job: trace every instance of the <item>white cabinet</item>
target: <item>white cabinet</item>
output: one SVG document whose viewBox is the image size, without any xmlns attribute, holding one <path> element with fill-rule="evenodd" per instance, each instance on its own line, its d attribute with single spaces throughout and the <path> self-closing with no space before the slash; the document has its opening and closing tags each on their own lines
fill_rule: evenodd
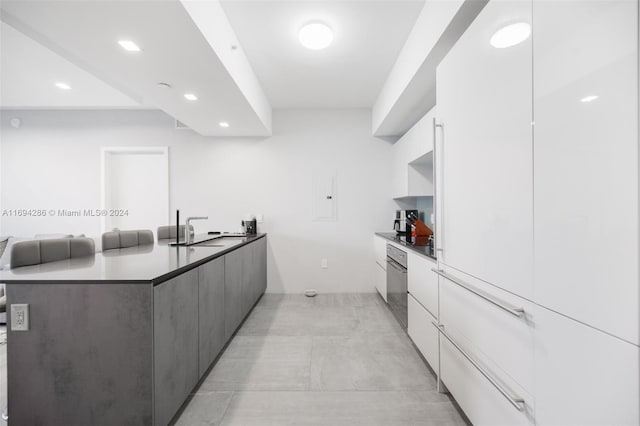
<svg viewBox="0 0 640 426">
<path fill-rule="evenodd" d="M 509 402 L 506 398 L 450 341 L 440 336 L 440 366 L 441 378 L 443 382 L 453 395 L 473 425 L 504 426 L 531 425 L 535 424 L 533 413 L 535 409 L 533 397 L 514 385 L 506 384 L 508 377 L 500 376 L 486 366 L 482 366 L 483 370 L 513 399 L 521 399 L 525 402 L 521 411 Z M 472 352 L 467 352 L 472 359 L 476 355 Z M 467 348 L 462 348 L 466 352 Z"/>
<path fill-rule="evenodd" d="M 423 196 L 431 196 L 433 192 L 433 162 L 431 154 L 433 147 L 433 123 L 434 112 L 432 111 L 427 114 L 402 136 L 393 146 L 393 198 L 401 198 Z"/>
<path fill-rule="evenodd" d="M 509 377 L 519 386 L 529 393 L 534 393 L 534 331 L 535 325 L 534 304 L 460 272 L 447 268 L 444 272 L 452 279 L 440 278 L 440 322 L 456 340 L 473 350 L 477 358 L 492 366 L 492 370 L 504 377 Z"/>
<path fill-rule="evenodd" d="M 535 302 L 636 344 L 640 341 L 638 309 L 640 303 L 638 222 L 638 1 L 572 1 L 534 2 L 534 97 L 535 119 L 534 174 L 535 186 Z"/>
<path fill-rule="evenodd" d="M 408 334 L 420 352 L 427 361 L 436 374 L 438 374 L 439 368 L 439 338 L 437 329 L 433 326 L 433 322 L 437 322 L 436 318 L 432 315 L 410 294 L 408 297 L 408 325 L 407 330 Z"/>
<path fill-rule="evenodd" d="M 419 303 L 434 317 L 438 318 L 438 279 L 436 273 L 432 271 L 436 266 L 436 261 L 417 254 L 408 250 L 407 257 L 407 271 L 408 291 L 415 299 Z"/>
<path fill-rule="evenodd" d="M 539 308 L 536 314 L 536 419 L 538 425 L 560 425 L 569 426 L 602 425 L 631 426 L 640 424 L 640 387 L 638 382 L 640 361 L 640 348 L 543 308 Z"/>
<path fill-rule="evenodd" d="M 524 1 L 503 2 L 490 1 L 440 64 L 437 71 L 437 118 L 444 126 L 442 140 L 437 142 L 439 161 L 435 167 L 442 184 L 441 198 L 436 201 L 444 207 L 438 227 L 444 252 L 441 259 L 444 263 L 526 298 L 532 297 L 533 218 L 532 151 L 532 104 L 531 37 L 509 48 L 497 49 L 489 43 L 496 30 L 515 22 L 531 23 L 531 3 Z"/>
<path fill-rule="evenodd" d="M 386 270 L 386 240 L 383 238 L 378 236 L 374 236 L 374 251 L 375 255 L 374 276 L 374 284 L 376 289 L 385 301 L 387 301 Z"/>
</svg>

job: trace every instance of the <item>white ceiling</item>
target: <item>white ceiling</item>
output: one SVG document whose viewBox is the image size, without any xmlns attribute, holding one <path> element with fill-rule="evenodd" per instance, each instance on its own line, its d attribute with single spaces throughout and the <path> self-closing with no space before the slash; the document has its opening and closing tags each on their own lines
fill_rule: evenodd
<svg viewBox="0 0 640 426">
<path fill-rule="evenodd" d="M 273 108 L 355 108 L 372 106 L 401 50 L 424 4 L 424 0 L 327 0 L 323 1 L 221 0 L 224 10 Z M 327 49 L 318 51 L 307 50 L 299 44 L 297 32 L 304 23 L 317 20 L 326 22 L 334 31 L 334 41 Z"/>
<path fill-rule="evenodd" d="M 43 108 L 47 109 L 122 108 L 139 108 L 138 103 L 77 66 L 46 48 L 5 23 L 0 23 L 0 107 L 22 109 L 26 108 L 33 109 Z M 54 85 L 58 82 L 64 82 L 71 86 L 72 90 L 61 90 Z"/>
<path fill-rule="evenodd" d="M 139 101 L 144 107 L 161 109 L 203 135 L 228 135 L 263 136 L 271 133 L 270 107 L 266 101 L 266 119 L 257 113 L 239 86 L 240 74 L 247 71 L 238 67 L 243 55 L 234 55 L 226 34 L 218 32 L 225 26 L 215 19 L 221 16 L 227 21 L 221 9 L 219 16 L 210 8 L 217 5 L 216 1 L 193 2 L 194 13 L 207 15 L 196 17 L 209 23 L 200 28 L 180 0 L 145 1 L 99 1 L 3 0 L 1 5 L 3 21 L 132 98 Z M 225 37 L 225 52 L 215 51 L 204 32 L 212 33 Z M 134 40 L 143 50 L 137 53 L 125 52 L 116 42 L 123 39 Z M 190 102 L 183 97 L 184 93 L 196 93 L 198 102 Z M 173 87 L 167 90 L 158 87 L 157 82 L 167 82 Z M 227 64 L 235 65 L 236 75 L 231 75 Z M 230 127 L 224 129 L 217 124 L 222 121 L 230 123 Z M 261 90 L 257 84 L 254 89 Z"/>
</svg>

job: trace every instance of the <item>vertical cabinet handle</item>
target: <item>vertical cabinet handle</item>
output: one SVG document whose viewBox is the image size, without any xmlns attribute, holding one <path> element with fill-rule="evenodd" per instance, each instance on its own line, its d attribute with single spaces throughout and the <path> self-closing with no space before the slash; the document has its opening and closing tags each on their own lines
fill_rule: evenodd
<svg viewBox="0 0 640 426">
<path fill-rule="evenodd" d="M 487 371 L 476 361 L 448 335 L 444 329 L 444 325 L 440 325 L 432 321 L 432 325 L 437 328 L 438 332 L 444 337 L 468 360 L 507 400 L 516 410 L 523 412 L 525 408 L 525 403 L 524 399 L 511 393 L 506 389 Z"/>
<path fill-rule="evenodd" d="M 437 128 L 444 129 L 444 125 L 438 122 L 434 116 L 433 121 L 433 191 L 433 196 L 434 222 L 434 238 L 439 238 L 442 243 L 443 237 L 441 223 L 441 219 L 438 214 L 437 208 L 438 204 L 438 185 L 437 156 L 438 151 L 437 148 Z M 436 253 L 442 253 L 443 249 L 436 244 L 434 246 Z M 440 230 L 440 234 L 438 234 L 438 230 Z"/>
</svg>

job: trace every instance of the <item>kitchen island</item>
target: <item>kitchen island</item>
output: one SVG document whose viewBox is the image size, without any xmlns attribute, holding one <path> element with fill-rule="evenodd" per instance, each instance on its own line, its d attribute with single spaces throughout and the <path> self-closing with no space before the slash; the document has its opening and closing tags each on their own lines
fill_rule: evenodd
<svg viewBox="0 0 640 426">
<path fill-rule="evenodd" d="M 162 243 L 107 251 L 94 256 L 0 271 L 0 282 L 6 283 L 8 304 L 28 304 L 29 331 L 8 330 L 8 409 L 10 425 L 167 425 L 172 419 L 266 289 L 266 234 L 252 236 L 219 238 L 203 244 L 173 247 Z"/>
</svg>

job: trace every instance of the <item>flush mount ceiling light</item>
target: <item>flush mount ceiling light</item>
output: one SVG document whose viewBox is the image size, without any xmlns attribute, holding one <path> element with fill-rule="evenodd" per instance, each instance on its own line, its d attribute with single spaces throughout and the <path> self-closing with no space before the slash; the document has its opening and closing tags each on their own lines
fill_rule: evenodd
<svg viewBox="0 0 640 426">
<path fill-rule="evenodd" d="M 188 93 L 184 94 L 184 96 L 187 100 L 191 101 L 195 101 L 198 100 L 198 97 L 195 95 L 191 93 Z"/>
<path fill-rule="evenodd" d="M 130 40 L 119 40 L 118 43 L 121 47 L 127 51 L 132 52 L 140 52 L 141 50 L 140 48 L 137 44 Z"/>
<path fill-rule="evenodd" d="M 583 103 L 588 103 L 596 100 L 600 97 L 596 95 L 589 95 L 579 100 Z"/>
<path fill-rule="evenodd" d="M 70 90 L 71 88 L 72 87 L 63 82 L 58 82 L 54 84 L 56 87 L 62 90 Z"/>
<path fill-rule="evenodd" d="M 531 34 L 531 27 L 529 23 L 523 22 L 511 24 L 498 30 L 490 39 L 490 44 L 495 48 L 506 48 L 514 46 L 528 39 Z"/>
<path fill-rule="evenodd" d="M 320 50 L 329 46 L 333 40 L 333 31 L 325 24 L 318 22 L 305 24 L 299 31 L 299 42 L 305 47 L 312 50 Z"/>
<path fill-rule="evenodd" d="M 229 123 L 227 122 L 221 122 L 220 121 L 219 126 L 223 128 L 227 128 L 229 127 Z"/>
</svg>

